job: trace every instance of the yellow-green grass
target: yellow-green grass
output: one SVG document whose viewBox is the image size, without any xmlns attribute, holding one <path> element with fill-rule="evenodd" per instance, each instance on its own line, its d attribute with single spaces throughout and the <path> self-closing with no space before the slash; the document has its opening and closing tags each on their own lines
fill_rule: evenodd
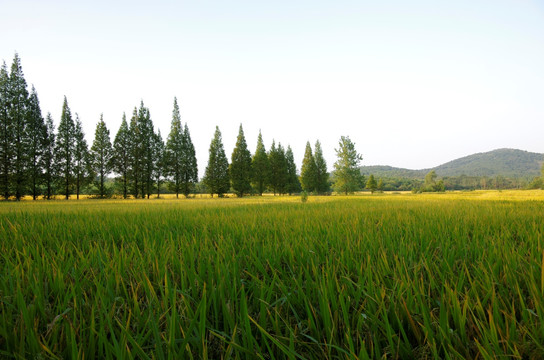
<svg viewBox="0 0 544 360">
<path fill-rule="evenodd" d="M 213 199 L 30 201 L 0 203 L 0 357 L 27 358 L 136 358 L 141 359 L 216 358 L 402 358 L 542 358 L 544 354 L 544 220 L 544 194 L 538 190 L 431 194 L 376 194 L 372 195 L 313 197 L 303 204 L 298 197 L 264 197 Z"/>
</svg>

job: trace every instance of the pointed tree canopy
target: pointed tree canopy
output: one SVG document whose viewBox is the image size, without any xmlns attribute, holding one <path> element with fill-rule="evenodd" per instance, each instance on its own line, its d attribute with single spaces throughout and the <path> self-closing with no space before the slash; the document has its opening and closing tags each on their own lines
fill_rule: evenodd
<svg viewBox="0 0 544 360">
<path fill-rule="evenodd" d="M 129 164 L 129 171 L 130 187 L 132 194 L 136 199 L 139 196 L 144 196 L 140 192 L 140 185 L 142 180 L 143 166 L 143 162 L 142 145 L 140 141 L 141 135 L 141 130 L 138 121 L 138 111 L 137 107 L 134 107 L 132 116 L 130 121 L 129 134 L 130 147 Z"/>
<path fill-rule="evenodd" d="M 165 175 L 169 177 L 172 181 L 170 186 L 171 190 L 175 192 L 177 197 L 181 190 L 182 179 L 182 175 L 184 164 L 183 132 L 177 98 L 174 98 L 174 104 L 170 132 L 168 136 L 165 151 L 165 159 L 166 168 Z"/>
<path fill-rule="evenodd" d="M 28 105 L 29 94 L 27 88 L 27 84 L 23 73 L 20 59 L 17 53 L 16 53 L 13 60 L 9 77 L 10 107 L 10 115 L 15 123 L 16 127 L 20 122 L 20 126 L 24 126 L 27 114 L 26 112 Z"/>
<path fill-rule="evenodd" d="M 165 168 L 166 168 L 165 155 L 165 145 L 159 129 L 158 132 L 153 134 L 153 140 L 152 144 L 153 148 L 153 159 L 154 163 L 153 172 L 153 178 L 155 182 L 157 189 L 157 196 L 160 197 L 161 184 L 163 180 Z"/>
<path fill-rule="evenodd" d="M 289 195 L 300 191 L 301 187 L 300 182 L 298 178 L 296 166 L 294 158 L 293 152 L 290 146 L 288 146 L 285 154 L 287 170 L 287 177 L 286 190 Z"/>
<path fill-rule="evenodd" d="M 317 169 L 315 159 L 313 155 L 311 146 L 309 140 L 306 145 L 305 152 L 301 169 L 301 185 L 303 190 L 308 192 L 312 192 L 316 190 L 316 185 Z"/>
<path fill-rule="evenodd" d="M 251 191 L 251 163 L 252 161 L 250 152 L 248 149 L 242 126 L 240 123 L 239 132 L 236 144 L 231 157 L 231 162 L 229 171 L 232 187 L 237 196 L 241 197 Z"/>
<path fill-rule="evenodd" d="M 181 178 L 182 176 L 182 190 L 183 194 L 187 197 L 194 190 L 195 185 L 198 181 L 198 169 L 196 155 L 194 146 L 192 142 L 189 129 L 187 124 L 185 124 L 183 132 L 182 143 L 182 157 L 183 155 Z"/>
<path fill-rule="evenodd" d="M 205 175 L 203 181 L 212 197 L 214 193 L 221 197 L 224 193 L 228 192 L 230 185 L 230 181 L 228 171 L 229 165 L 223 146 L 221 133 L 218 127 L 216 126 L 214 137 L 211 142 L 209 150 L 209 157 L 208 164 L 206 168 Z"/>
<path fill-rule="evenodd" d="M 63 108 L 56 138 L 55 159 L 57 170 L 59 177 L 59 184 L 62 188 L 66 199 L 68 199 L 70 195 L 71 187 L 73 183 L 73 166 L 75 147 L 75 139 L 74 135 L 75 131 L 75 126 L 66 97 L 64 97 Z"/>
<path fill-rule="evenodd" d="M 95 137 L 91 148 L 92 162 L 92 167 L 93 171 L 98 177 L 97 185 L 100 197 L 104 197 L 106 194 L 105 181 L 112 169 L 112 161 L 113 151 L 110 139 L 110 134 L 103 119 L 102 113 L 101 115 L 95 131 Z"/>
<path fill-rule="evenodd" d="M 255 153 L 252 159 L 252 179 L 253 185 L 259 195 L 263 194 L 269 181 L 269 164 L 268 157 L 262 137 L 260 130 L 259 132 L 256 149 Z"/>
<path fill-rule="evenodd" d="M 138 151 L 140 169 L 139 176 L 140 192 L 142 196 L 150 197 L 153 185 L 154 160 L 153 157 L 153 140 L 154 128 L 149 109 L 145 107 L 142 100 L 137 111 L 137 127 L 138 131 L 135 135 L 136 147 Z"/>
<path fill-rule="evenodd" d="M 90 156 L 88 147 L 83 130 L 81 122 L 77 113 L 76 114 L 74 133 L 75 144 L 74 159 L 74 172 L 76 196 L 78 200 L 81 188 L 91 181 L 92 175 L 92 170 L 90 162 Z"/>
<path fill-rule="evenodd" d="M 27 135 L 29 104 L 29 96 L 27 88 L 27 84 L 23 73 L 20 58 L 16 52 L 13 60 L 8 84 L 9 90 L 9 109 L 8 114 L 12 127 L 13 135 L 12 142 L 13 151 L 12 155 L 13 167 L 12 186 L 17 200 L 21 199 L 25 192 L 27 180 L 28 157 L 29 139 Z"/>
<path fill-rule="evenodd" d="M 272 145 L 271 145 L 268 158 L 269 158 L 269 183 L 274 193 L 283 194 L 286 192 L 287 173 L 287 164 L 285 156 L 285 151 L 280 142 L 276 148 L 275 141 L 273 141 Z"/>
<path fill-rule="evenodd" d="M 318 139 L 315 144 L 314 153 L 314 158 L 316 167 L 315 190 L 316 192 L 321 194 L 328 193 L 330 189 L 329 188 L 329 176 L 327 170 L 327 165 L 322 153 L 321 144 Z"/>
<path fill-rule="evenodd" d="M 376 191 L 377 187 L 377 183 L 373 175 L 371 174 L 368 179 L 367 183 L 366 184 L 366 189 L 370 190 L 372 194 L 373 193 Z"/>
<path fill-rule="evenodd" d="M 49 112 L 46 117 L 46 123 L 42 139 L 43 148 L 43 152 L 41 160 L 41 166 L 43 170 L 43 176 L 45 188 L 45 192 L 44 196 L 48 200 L 52 198 L 54 191 L 54 181 L 56 176 L 54 164 L 55 166 L 55 129 L 52 116 Z"/>
<path fill-rule="evenodd" d="M 125 113 L 123 113 L 122 122 L 114 140 L 111 162 L 111 169 L 119 175 L 122 189 L 123 197 L 127 199 L 128 193 L 128 175 L 130 163 L 131 145 L 129 130 Z"/>
<path fill-rule="evenodd" d="M 33 85 L 29 99 L 28 116 L 28 121 L 26 129 L 26 137 L 28 138 L 27 159 L 28 163 L 27 168 L 27 178 L 30 192 L 34 200 L 36 200 L 40 191 L 40 186 L 42 179 L 43 168 L 41 159 L 43 155 L 43 139 L 45 127 L 44 119 L 42 115 L 39 101 L 36 89 L 35 89 Z"/>
<path fill-rule="evenodd" d="M 0 193 L 2 197 L 7 200 L 11 195 L 12 193 L 10 185 L 13 163 L 13 152 L 14 150 L 12 146 L 13 140 L 13 135 L 12 122 L 9 116 L 10 99 L 9 82 L 9 75 L 5 60 L 0 68 Z"/>
</svg>

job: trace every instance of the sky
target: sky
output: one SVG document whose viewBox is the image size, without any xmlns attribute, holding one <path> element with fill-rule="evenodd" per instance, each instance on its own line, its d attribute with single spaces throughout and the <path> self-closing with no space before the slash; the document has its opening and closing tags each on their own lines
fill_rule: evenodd
<svg viewBox="0 0 544 360">
<path fill-rule="evenodd" d="M 362 165 L 387 165 L 415 169 L 429 168 L 469 154 L 510 147 L 544 154 L 544 1 L 517 0 L 399 1 L 297 0 L 253 1 L 55 1 L 3 0 L 0 27 L 0 58 L 10 66 L 15 53 L 19 54 L 27 83 L 36 87 L 44 116 L 49 111 L 58 125 L 65 95 L 73 114 L 77 112 L 83 123 L 88 143 L 92 144 L 96 125 L 102 113 L 113 140 L 125 111 L 128 119 L 142 100 L 165 140 L 169 132 L 174 98 L 178 98 L 183 122 L 188 124 L 196 152 L 201 177 L 207 163 L 209 146 L 216 126 L 220 127 L 227 157 L 231 155 L 241 123 L 250 149 L 253 153 L 260 129 L 267 149 L 273 140 L 292 147 L 299 171 L 307 141 L 320 140 L 328 168 L 332 169 L 340 136 L 349 136 L 363 158 Z"/>
</svg>

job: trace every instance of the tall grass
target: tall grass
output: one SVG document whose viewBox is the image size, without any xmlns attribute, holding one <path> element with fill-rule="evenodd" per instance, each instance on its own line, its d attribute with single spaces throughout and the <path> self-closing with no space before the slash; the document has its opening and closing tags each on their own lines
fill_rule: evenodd
<svg viewBox="0 0 544 360">
<path fill-rule="evenodd" d="M 481 200 L 464 194 L 441 196 L 311 197 L 306 204 L 294 198 L 154 200 L 0 203 L 0 356 L 23 359 L 39 355 L 44 358 L 127 359 L 230 358 L 294 359 L 301 358 L 441 358 L 446 359 L 511 357 L 516 358 L 540 358 L 544 356 L 544 266 L 542 199 L 524 200 Z"/>
</svg>

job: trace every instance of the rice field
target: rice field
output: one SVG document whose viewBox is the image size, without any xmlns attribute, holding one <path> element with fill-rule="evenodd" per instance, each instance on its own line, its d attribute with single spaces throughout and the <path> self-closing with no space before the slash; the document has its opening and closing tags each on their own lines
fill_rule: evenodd
<svg viewBox="0 0 544 360">
<path fill-rule="evenodd" d="M 214 199 L 186 199 L 43 201 L 0 202 L 0 357 L 20 359 L 181 359 L 445 359 L 544 358 L 544 190 L 434 194 L 389 194 L 313 197 L 303 204 L 298 197 L 265 197 Z"/>
</svg>

